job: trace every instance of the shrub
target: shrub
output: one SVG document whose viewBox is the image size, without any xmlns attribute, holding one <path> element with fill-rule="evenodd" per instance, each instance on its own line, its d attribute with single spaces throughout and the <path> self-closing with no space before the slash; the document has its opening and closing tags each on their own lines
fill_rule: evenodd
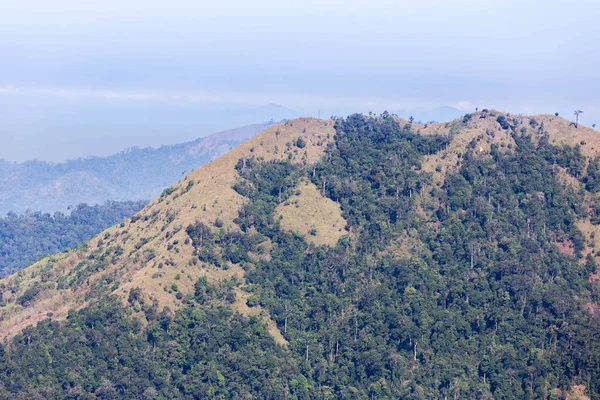
<svg viewBox="0 0 600 400">
<path fill-rule="evenodd" d="M 254 307 L 258 305 L 259 304 L 258 299 L 256 295 L 252 295 L 247 299 L 246 304 L 250 307 Z"/>
<path fill-rule="evenodd" d="M 507 120 L 505 116 L 501 115 L 499 116 L 498 116 L 496 120 L 504 130 L 508 130 L 511 127 Z"/>
</svg>

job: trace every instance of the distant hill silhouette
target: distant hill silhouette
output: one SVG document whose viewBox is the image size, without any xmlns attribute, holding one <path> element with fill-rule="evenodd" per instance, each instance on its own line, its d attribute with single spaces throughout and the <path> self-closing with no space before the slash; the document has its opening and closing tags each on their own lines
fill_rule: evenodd
<svg viewBox="0 0 600 400">
<path fill-rule="evenodd" d="M 72 160 L 62 163 L 51 163 L 37 160 L 17 163 L 0 160 L 0 215 L 5 215 L 9 212 L 23 213 L 28 210 L 47 212 L 64 211 L 73 206 L 81 203 L 96 204 L 111 200 L 119 201 L 152 199 L 164 189 L 180 179 L 182 175 L 222 155 L 234 147 L 263 130 L 269 123 L 248 125 L 216 133 L 207 137 L 184 143 L 153 148 L 131 148 L 119 153 L 106 157 L 91 157 Z"/>
</svg>

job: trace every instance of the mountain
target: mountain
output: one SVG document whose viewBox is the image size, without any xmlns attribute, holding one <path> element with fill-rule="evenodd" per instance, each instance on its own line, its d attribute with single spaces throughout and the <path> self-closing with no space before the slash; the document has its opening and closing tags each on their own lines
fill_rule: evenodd
<svg viewBox="0 0 600 400">
<path fill-rule="evenodd" d="M 442 107 L 437 107 L 427 112 L 420 113 L 418 116 L 420 120 L 425 121 L 435 121 L 444 122 L 451 121 L 462 116 L 464 112 L 460 110 L 450 106 L 440 106 Z"/>
<path fill-rule="evenodd" d="M 147 203 L 141 201 L 137 202 L 120 202 L 110 201 L 100 205 L 91 206 L 84 204 L 80 204 L 65 215 L 61 211 L 53 214 L 37 212 L 20 215 L 9 213 L 7 217 L 0 218 L 0 275 L 7 275 L 31 264 L 42 257 L 80 245 L 99 232 L 133 215 Z"/>
<path fill-rule="evenodd" d="M 298 119 L 271 127 L 223 156 L 190 173 L 132 217 L 108 229 L 75 250 L 49 257 L 1 281 L 2 297 L 0 332 L 6 342 L 0 349 L 0 398 L 292 398 L 469 398 L 500 399 L 600 397 L 600 316 L 597 267 L 600 245 L 600 160 L 596 132 L 550 115 L 526 117 L 485 110 L 444 124 L 413 124 L 386 114 L 374 117 L 355 115 L 334 120 Z"/>
<path fill-rule="evenodd" d="M 182 175 L 218 157 L 265 128 L 264 124 L 253 124 L 221 132 L 190 142 L 156 148 L 133 148 L 108 157 L 93 157 L 73 160 L 58 164 L 39 161 L 31 161 L 20 163 L 12 163 L 0 160 L 0 215 L 5 215 L 9 212 L 23 213 L 28 210 L 33 210 L 45 212 L 66 211 L 69 206 L 82 203 L 93 204 L 103 203 L 108 200 L 123 201 L 148 200 L 158 195 L 160 191 L 177 181 Z"/>
<path fill-rule="evenodd" d="M 25 93 L 6 94 L 0 89 L 0 109 L 2 113 L 0 120 L 0 140 L 3 145 L 0 149 L 0 158 L 12 161 L 24 161 L 36 159 L 59 163 L 72 159 L 91 156 L 104 157 L 113 155 L 126 148 L 137 146 L 142 148 L 187 142 L 221 131 L 271 120 L 277 121 L 298 117 L 298 112 L 276 104 L 269 104 L 260 106 L 244 104 L 244 97 L 232 102 L 174 96 L 147 101 L 129 98 L 95 98 L 29 95 Z"/>
</svg>

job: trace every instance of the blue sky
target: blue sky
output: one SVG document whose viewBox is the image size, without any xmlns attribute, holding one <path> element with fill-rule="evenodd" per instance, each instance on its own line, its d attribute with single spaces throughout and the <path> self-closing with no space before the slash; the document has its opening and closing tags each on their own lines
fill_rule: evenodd
<svg viewBox="0 0 600 400">
<path fill-rule="evenodd" d="M 223 0 L 218 2 L 172 0 L 168 1 L 4 0 L 0 17 L 0 136 L 5 144 L 0 156 L 15 161 L 34 157 L 55 160 L 93 154 L 106 154 L 131 145 L 155 145 L 194 138 L 227 126 L 221 110 L 250 109 L 271 103 L 281 104 L 305 115 L 350 113 L 354 111 L 421 110 L 448 104 L 466 111 L 478 107 L 493 107 L 513 112 L 570 114 L 575 107 L 584 110 L 583 123 L 600 122 L 600 79 L 600 6 L 593 0 L 555 1 L 512 0 L 322 1 Z"/>
</svg>

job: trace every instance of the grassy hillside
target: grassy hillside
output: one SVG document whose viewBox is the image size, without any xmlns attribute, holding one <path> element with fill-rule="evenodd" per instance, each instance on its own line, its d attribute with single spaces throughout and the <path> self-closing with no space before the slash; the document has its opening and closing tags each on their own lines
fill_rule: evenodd
<svg viewBox="0 0 600 400">
<path fill-rule="evenodd" d="M 243 276 L 243 269 L 238 265 L 231 265 L 227 270 L 205 263 L 194 263 L 193 248 L 185 231 L 188 225 L 198 221 L 215 228 L 233 229 L 239 208 L 245 203 L 244 197 L 232 189 L 238 178 L 235 166 L 241 157 L 260 157 L 265 160 L 292 160 L 303 165 L 313 163 L 323 155 L 327 141 L 334 135 L 333 122 L 304 119 L 269 128 L 258 136 L 244 143 L 218 159 L 191 173 L 173 186 L 164 190 L 162 194 L 133 217 L 104 231 L 84 245 L 66 254 L 54 255 L 37 263 L 8 279 L 5 284 L 10 290 L 3 292 L 7 304 L 2 311 L 3 319 L 0 323 L 0 336 L 15 334 L 21 328 L 46 317 L 48 312 L 52 312 L 55 318 L 65 317 L 69 309 L 85 306 L 90 293 L 108 292 L 127 297 L 130 289 L 142 286 L 149 303 L 156 299 L 161 306 L 179 307 L 183 303 L 170 288 L 179 274 L 178 292 L 189 293 L 198 278 L 205 275 L 217 281 Z M 24 307 L 13 301 L 29 290 L 37 291 L 36 287 L 43 287 L 38 296 Z M 300 136 L 305 138 L 306 146 L 302 149 L 290 144 Z"/>
<path fill-rule="evenodd" d="M 522 117 L 484 110 L 449 123 L 421 125 L 384 115 L 376 117 L 356 115 L 333 121 L 301 119 L 274 126 L 179 181 L 133 217 L 105 231 L 71 253 L 53 256 L 1 281 L 2 297 L 0 332 L 7 341 L 1 352 L 0 395 L 62 399 L 66 396 L 145 398 L 561 398 L 579 396 L 600 397 L 599 306 L 596 264 L 600 248 L 600 210 L 597 199 L 600 188 L 600 164 L 594 131 L 551 116 Z M 86 369 L 68 368 L 85 363 Z"/>
<path fill-rule="evenodd" d="M 148 200 L 157 196 L 164 188 L 169 186 L 191 171 L 220 156 L 239 144 L 266 128 L 264 124 L 254 124 L 221 132 L 190 142 L 156 148 L 133 148 L 108 157 L 93 157 L 78 159 L 56 164 L 39 161 L 30 161 L 22 163 L 10 163 L 0 159 L 0 215 L 5 215 L 9 212 L 23 213 L 28 210 L 33 210 L 45 212 L 66 211 L 69 206 L 74 206 L 81 203 L 94 204 L 102 203 L 108 200 L 123 201 Z"/>
</svg>

